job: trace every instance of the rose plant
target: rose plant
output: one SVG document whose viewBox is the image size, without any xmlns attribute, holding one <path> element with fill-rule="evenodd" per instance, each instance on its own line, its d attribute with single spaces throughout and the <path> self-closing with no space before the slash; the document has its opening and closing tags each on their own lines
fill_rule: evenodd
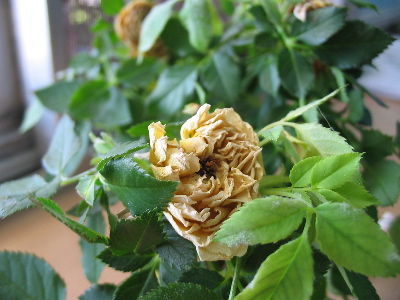
<svg viewBox="0 0 400 300">
<path fill-rule="evenodd" d="M 44 209 L 80 236 L 85 274 L 93 286 L 81 295 L 80 299 L 297 299 L 326 299 L 329 292 L 358 299 L 380 299 L 367 276 L 396 276 L 400 271 L 399 236 L 386 234 L 377 223 L 377 207 L 396 204 L 399 193 L 400 166 L 388 157 L 399 154 L 399 140 L 372 129 L 371 115 L 362 100 L 365 92 L 382 105 L 386 105 L 357 81 L 363 65 L 368 64 L 394 40 L 390 35 L 359 20 L 348 20 L 346 7 L 338 7 L 327 1 L 273 0 L 248 1 L 172 0 L 155 3 L 138 0 L 131 2 L 104 0 L 100 2 L 106 14 L 117 15 L 113 25 L 99 18 L 93 29 L 95 38 L 92 53 L 78 53 L 56 83 L 35 92 L 39 101 L 28 109 L 22 128 L 27 131 L 34 125 L 43 106 L 60 114 L 60 119 L 50 146 L 42 161 L 45 175 L 36 174 L 0 185 L 0 215 L 5 217 L 35 205 Z M 3 251 L 0 255 L 0 293 L 4 299 L 65 299 L 65 284 L 47 263 L 33 255 Z M 52 198 L 61 187 L 75 184 L 82 201 L 65 213 Z M 119 285 L 97 283 L 104 265 L 132 275 Z M 75 171 L 89 152 L 91 156 L 90 167 L 78 175 Z M 354 5 L 374 9 L 367 1 L 351 0 Z M 115 214 L 113 207 L 122 202 L 123 209 Z M 105 218 L 111 230 L 105 235 Z M 395 222 L 391 231 L 396 232 L 399 222 Z M 96 252 L 96 259 L 87 258 Z"/>
</svg>

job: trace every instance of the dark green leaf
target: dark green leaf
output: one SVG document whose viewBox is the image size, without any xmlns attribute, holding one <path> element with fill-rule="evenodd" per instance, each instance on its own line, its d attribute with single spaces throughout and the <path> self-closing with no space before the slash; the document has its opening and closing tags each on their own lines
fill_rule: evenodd
<svg viewBox="0 0 400 300">
<path fill-rule="evenodd" d="M 342 69 L 358 68 L 362 65 L 369 63 L 389 45 L 395 40 L 387 33 L 378 28 L 358 20 L 352 20 L 346 22 L 345 26 L 317 49 L 316 53 L 322 61 L 330 65 L 336 66 Z"/>
<path fill-rule="evenodd" d="M 211 58 L 203 70 L 202 76 L 202 80 L 206 89 L 210 91 L 215 96 L 218 101 L 222 101 L 226 103 L 230 104 L 234 103 L 237 99 L 239 95 L 240 89 L 240 71 L 238 65 L 234 62 L 230 56 L 218 50 Z"/>
<path fill-rule="evenodd" d="M 128 100 L 118 88 L 114 87 L 110 87 L 108 90 L 109 97 L 106 102 L 102 103 L 98 108 L 96 114 L 92 116 L 93 121 L 99 123 L 103 126 L 108 127 L 112 127 L 126 125 L 132 122 L 132 119 L 129 105 Z"/>
<path fill-rule="evenodd" d="M 115 253 L 120 255 L 134 252 L 140 255 L 140 254 L 164 241 L 164 236 L 160 222 L 159 223 L 157 214 L 153 212 L 146 212 L 133 219 L 121 220 L 110 233 L 110 249 Z"/>
<path fill-rule="evenodd" d="M 164 2 L 153 7 L 143 22 L 141 29 L 139 43 L 139 51 L 144 53 L 152 48 L 157 39 L 160 35 L 168 21 L 173 11 L 173 7 L 178 0 L 169 0 Z"/>
<path fill-rule="evenodd" d="M 140 296 L 146 295 L 145 294 L 152 290 L 157 288 L 158 286 L 157 278 L 153 269 L 146 269 L 134 273 L 118 287 L 114 295 L 113 300 L 125 300 L 140 299 L 144 299 Z"/>
<path fill-rule="evenodd" d="M 304 22 L 297 19 L 292 26 L 294 30 L 293 34 L 301 41 L 307 44 L 316 46 L 322 44 L 330 37 L 334 34 L 343 26 L 345 22 L 346 14 L 347 9 L 342 7 L 330 6 L 319 9 L 313 10 L 308 12 L 306 21 Z"/>
<path fill-rule="evenodd" d="M 213 290 L 216 288 L 223 282 L 224 278 L 218 272 L 207 269 L 199 268 L 194 268 L 182 273 L 182 274 L 179 280 L 179 282 L 197 284 L 205 287 L 211 290 Z"/>
<path fill-rule="evenodd" d="M 168 265 L 162 261 L 161 262 L 159 266 L 159 278 L 160 286 L 166 286 L 171 283 L 177 282 L 178 280 L 181 276 L 183 272 L 184 271 L 174 268 L 173 268 Z"/>
<path fill-rule="evenodd" d="M 121 67 L 117 71 L 117 77 L 120 82 L 128 84 L 130 86 L 140 87 L 144 87 L 153 81 L 160 72 L 162 68 L 162 64 L 160 61 L 153 58 L 145 58 L 140 64 L 137 59 L 130 59 L 123 63 Z"/>
<path fill-rule="evenodd" d="M 331 262 L 329 258 L 321 252 L 319 250 L 313 249 L 313 253 L 312 254 L 314 262 L 314 277 L 315 275 L 314 282 L 314 287 L 320 284 L 323 280 L 331 265 Z"/>
<path fill-rule="evenodd" d="M 79 297 L 79 300 L 112 300 L 113 298 L 114 293 L 116 289 L 116 286 L 112 284 L 106 284 L 108 283 L 104 284 L 97 284 L 93 285 L 88 289 L 84 292 L 84 294 Z"/>
<path fill-rule="evenodd" d="M 186 29 L 182 24 L 178 18 L 171 18 L 168 22 L 161 36 L 163 43 L 168 49 L 170 54 L 174 55 L 178 57 L 186 57 L 190 55 L 198 53 L 198 51 L 193 48 L 190 44 L 188 31 Z M 179 35 L 179 39 L 175 38 Z"/>
<path fill-rule="evenodd" d="M 158 80 L 157 85 L 147 100 L 152 104 L 155 105 L 162 114 L 168 116 L 173 115 L 183 108 L 183 105 L 188 98 L 194 93 L 195 83 L 197 76 L 197 72 L 195 67 L 188 64 L 183 65 L 176 65 L 164 70 L 161 74 Z"/>
<path fill-rule="evenodd" d="M 380 298 L 377 293 L 374 286 L 372 284 L 369 280 L 367 276 L 357 273 L 351 271 L 345 270 L 348 280 L 351 285 L 352 289 L 352 293 L 355 297 L 358 300 L 380 300 Z"/>
<path fill-rule="evenodd" d="M 53 201 L 49 199 L 41 198 L 37 199 L 39 205 L 48 212 L 54 217 L 63 223 L 72 230 L 80 236 L 81 238 L 90 243 L 99 243 L 108 244 L 108 238 L 105 236 L 73 220 L 68 218 L 59 206 Z"/>
<path fill-rule="evenodd" d="M 193 47 L 201 52 L 205 52 L 207 49 L 213 34 L 212 20 L 211 16 L 210 5 L 207 0 L 186 0 L 182 9 L 180 16 L 187 29 L 189 33 L 189 39 L 190 43 Z"/>
<path fill-rule="evenodd" d="M 172 227 L 169 222 L 164 222 L 164 231 L 167 241 L 157 246 L 157 252 L 164 263 L 173 268 L 180 270 L 185 270 L 192 266 L 197 260 L 197 255 L 196 250 L 193 244 L 189 241 L 180 236 Z"/>
<path fill-rule="evenodd" d="M 311 172 L 316 163 L 317 163 L 323 159 L 322 157 L 318 156 L 313 156 L 315 157 L 310 157 L 303 160 L 294 165 L 290 172 L 290 173 L 289 177 L 293 187 L 305 187 L 311 185 Z"/>
<path fill-rule="evenodd" d="M 304 157 L 315 156 L 321 156 L 325 157 L 337 154 L 350 153 L 354 150 L 339 133 L 326 128 L 319 124 L 305 123 L 303 124 L 297 124 L 294 126 L 298 135 L 297 138 L 303 141 L 307 144 L 308 149 Z"/>
<path fill-rule="evenodd" d="M 69 113 L 73 118 L 80 119 L 90 119 L 96 117 L 98 112 L 100 111 L 105 102 L 106 102 L 110 99 L 110 95 L 108 87 L 107 82 L 103 80 L 91 80 L 93 81 L 88 81 L 83 84 L 73 93 L 69 107 Z"/>
<path fill-rule="evenodd" d="M 382 206 L 387 206 L 394 205 L 397 201 L 400 194 L 400 187 L 399 183 L 400 179 L 400 166 L 396 162 L 388 160 L 382 160 L 384 161 L 379 161 L 373 164 L 369 165 L 365 174 L 365 185 L 370 193 L 377 198 L 380 202 Z"/>
<path fill-rule="evenodd" d="M 349 97 L 349 119 L 354 122 L 359 122 L 362 118 L 364 114 L 364 103 L 363 98 L 364 100 L 364 95 L 362 91 L 358 89 L 352 89 L 348 95 Z"/>
<path fill-rule="evenodd" d="M 92 283 L 96 283 L 100 277 L 101 274 L 104 268 L 104 263 L 97 259 L 95 259 L 97 255 L 105 249 L 105 245 L 96 243 L 92 244 L 80 239 L 80 245 L 82 253 L 82 265 L 84 273 L 87 279 Z M 105 223 L 101 211 L 97 213 L 88 216 L 86 226 L 91 229 L 99 233 L 104 235 L 105 231 Z"/>
<path fill-rule="evenodd" d="M 42 117 L 45 110 L 44 107 L 40 101 L 36 98 L 29 104 L 29 105 L 25 110 L 23 120 L 19 128 L 19 132 L 21 133 L 25 133 L 31 129 L 39 122 Z"/>
<path fill-rule="evenodd" d="M 124 5 L 124 0 L 101 0 L 101 6 L 103 10 L 106 14 L 113 15 L 117 14 L 123 7 Z"/>
<path fill-rule="evenodd" d="M 305 99 L 307 92 L 311 86 L 314 79 L 314 75 L 311 63 L 307 59 L 304 55 L 291 49 L 284 48 L 279 55 L 278 62 L 279 78 L 280 76 L 281 83 L 286 90 L 294 96 L 301 99 Z"/>
<path fill-rule="evenodd" d="M 260 87 L 264 89 L 265 91 L 271 95 L 276 96 L 278 92 L 278 90 L 280 86 L 281 81 L 279 77 L 278 70 L 278 66 L 277 57 L 271 55 L 266 59 L 265 63 L 264 63 L 259 76 L 259 81 Z"/>
<path fill-rule="evenodd" d="M 315 164 L 311 171 L 311 185 L 314 187 L 332 189 L 338 188 L 339 187 L 352 178 L 353 174 L 360 168 L 359 162 L 361 158 L 361 154 L 357 153 L 347 153 L 343 154 L 340 154 L 327 157 L 320 161 Z"/>
<path fill-rule="evenodd" d="M 348 0 L 348 2 L 349 2 L 360 8 L 368 8 L 377 11 L 377 9 L 375 5 L 367 1 L 361 0 Z"/>
<path fill-rule="evenodd" d="M 389 230 L 389 234 L 399 253 L 400 253 L 400 216 L 398 216 L 390 225 Z"/>
<path fill-rule="evenodd" d="M 149 145 L 138 141 L 135 141 L 131 142 L 119 143 L 108 152 L 102 156 L 102 160 L 99 162 L 97 167 L 99 170 L 103 168 L 106 163 L 113 159 L 121 158 L 137 151 L 143 149 Z"/>
<path fill-rule="evenodd" d="M 281 16 L 279 11 L 278 4 L 274 1 L 266 0 L 262 0 L 261 3 L 265 11 L 269 21 L 275 24 L 280 24 L 281 22 Z"/>
<path fill-rule="evenodd" d="M 194 284 L 186 283 L 176 283 L 168 285 L 167 287 L 162 287 L 152 291 L 146 295 L 141 298 L 141 300 L 164 300 L 168 299 L 179 300 L 197 299 L 218 300 L 223 300 L 218 295 L 206 288 L 202 286 Z"/>
<path fill-rule="evenodd" d="M 345 203 L 326 203 L 317 207 L 316 232 L 316 237 L 323 252 L 336 263 L 350 270 L 361 273 L 368 276 L 393 276 L 400 271 L 400 258 L 386 233 L 382 231 L 376 223 L 360 209 L 355 208 Z"/>
<path fill-rule="evenodd" d="M 131 136 L 135 138 L 143 136 L 147 136 L 149 135 L 148 126 L 155 121 L 149 120 L 151 121 L 146 121 L 135 125 L 131 127 L 127 130 L 127 133 Z"/>
<path fill-rule="evenodd" d="M 276 299 L 281 300 L 292 299 L 305 300 L 310 298 L 313 288 L 313 262 L 310 247 L 306 237 L 302 236 L 280 247 L 276 252 L 272 254 L 263 262 L 253 280 L 235 299 L 239 300 L 258 299 Z"/>
<path fill-rule="evenodd" d="M 393 153 L 393 137 L 385 134 L 378 130 L 371 129 L 367 130 L 361 130 L 362 135 L 361 148 L 358 152 L 365 152 L 364 157 L 368 162 L 373 163 L 381 160 Z"/>
<path fill-rule="evenodd" d="M 35 91 L 36 95 L 42 104 L 51 110 L 61 113 L 66 112 L 70 103 L 72 96 L 81 83 L 78 81 L 73 81 L 69 82 L 65 81 L 60 81 L 62 82 L 57 82 L 43 89 Z"/>
<path fill-rule="evenodd" d="M 47 182 L 37 174 L 20 179 L 3 183 L 0 186 L 0 218 L 4 218 L 16 212 L 34 206 L 30 198 L 43 197 L 50 197 L 55 194 L 59 187 L 60 179 L 56 176 L 51 182 Z"/>
<path fill-rule="evenodd" d="M 281 175 L 266 175 L 260 180 L 259 185 L 259 189 L 260 193 L 263 193 L 263 190 L 267 190 L 268 188 L 281 187 L 285 186 L 285 184 L 290 182 L 289 178 L 287 176 Z"/>
<path fill-rule="evenodd" d="M 217 231 L 215 240 L 231 246 L 235 245 L 244 244 L 254 245 L 260 243 L 265 244 L 278 241 L 285 238 L 298 228 L 304 217 L 309 204 L 301 200 L 290 198 L 291 199 L 278 196 L 271 196 L 267 198 L 259 198 L 245 204 L 235 213 L 222 224 L 221 229 Z"/>
<path fill-rule="evenodd" d="M 64 300 L 66 294 L 64 282 L 48 263 L 41 259 L 31 254 L 19 253 L 4 251 L 6 252 L 0 252 L 0 292 L 1 298 L 5 300 L 28 299 L 53 300 Z"/>
<path fill-rule="evenodd" d="M 137 270 L 145 266 L 153 257 L 153 255 L 146 255 L 140 256 L 133 253 L 128 253 L 121 255 L 117 255 L 112 252 L 108 247 L 96 257 L 100 259 L 109 266 L 119 271 L 126 272 L 132 272 Z"/>
<path fill-rule="evenodd" d="M 259 244 L 252 246 L 248 246 L 248 250 L 243 259 L 242 270 L 246 273 L 256 273 L 260 266 L 266 259 L 270 255 L 279 249 L 283 244 L 287 243 L 287 240 L 283 240 L 276 243 L 264 244 L 266 245 Z"/>
<path fill-rule="evenodd" d="M 117 195 L 132 215 L 139 215 L 147 210 L 151 210 L 155 208 L 159 210 L 163 210 L 172 197 L 176 188 L 177 182 L 169 181 L 160 181 L 146 174 L 139 168 L 135 162 L 128 158 L 122 158 L 107 162 L 100 172 L 102 176 L 106 179 L 107 186 Z"/>
</svg>

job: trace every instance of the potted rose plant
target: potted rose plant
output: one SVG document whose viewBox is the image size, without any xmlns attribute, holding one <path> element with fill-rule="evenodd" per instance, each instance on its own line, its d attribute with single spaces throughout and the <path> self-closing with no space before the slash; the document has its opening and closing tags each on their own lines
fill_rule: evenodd
<svg viewBox="0 0 400 300">
<path fill-rule="evenodd" d="M 58 82 L 35 92 L 40 104 L 60 114 L 60 120 L 48 151 L 42 160 L 45 176 L 34 175 L 0 185 L 0 212 L 2 218 L 35 205 L 44 209 L 79 235 L 84 254 L 103 244 L 94 261 L 85 265 L 85 273 L 93 284 L 79 299 L 326 299 L 328 292 L 334 290 L 344 297 L 351 295 L 358 299 L 380 299 L 367 276 L 396 276 L 400 271 L 400 256 L 392 238 L 377 225 L 377 207 L 396 204 L 398 196 L 399 165 L 386 157 L 399 154 L 399 140 L 370 128 L 372 121 L 362 97 L 367 93 L 381 105 L 386 105 L 358 82 L 362 66 L 368 64 L 392 42 L 393 38 L 382 30 L 358 20 L 347 20 L 347 7 L 338 7 L 327 1 L 273 0 L 245 1 L 169 0 L 158 3 L 141 0 L 130 2 L 102 0 L 102 7 L 107 14 L 116 16 L 113 25 L 101 19 L 93 26 L 95 51 L 78 54 Z M 65 299 L 65 287 L 59 276 L 42 260 L 31 254 L 0 252 L 0 291 L 5 299 L 19 299 L 26 295 L 34 299 Z M 51 198 L 64 185 L 75 185 L 83 201 L 65 213 Z M 103 264 L 132 275 L 118 285 L 97 283 Z M 92 157 L 90 168 L 77 175 L 75 171 L 89 151 Z M 347 1 L 357 6 L 375 9 L 367 1 Z M 120 201 L 125 208 L 115 215 L 110 208 Z M 26 130 L 33 125 L 27 113 Z M 109 234 L 104 233 L 106 218 L 110 229 Z M 338 109 L 338 102 L 345 103 L 345 109 Z M 44 290 L 45 282 L 53 283 Z"/>
</svg>

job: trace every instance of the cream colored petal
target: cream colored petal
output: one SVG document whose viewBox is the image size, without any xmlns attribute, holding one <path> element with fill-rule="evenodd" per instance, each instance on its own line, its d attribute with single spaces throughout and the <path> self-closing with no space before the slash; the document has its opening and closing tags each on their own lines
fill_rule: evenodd
<svg viewBox="0 0 400 300">
<path fill-rule="evenodd" d="M 203 137 L 194 137 L 190 138 L 181 140 L 180 144 L 186 153 L 193 153 L 197 156 L 200 156 L 208 146 L 206 142 Z"/>
<path fill-rule="evenodd" d="M 168 149 L 167 154 L 167 159 L 165 160 L 165 164 L 171 167 L 178 172 L 180 176 L 184 176 L 195 173 L 199 171 L 201 166 L 198 158 L 192 153 L 185 153 L 179 148 L 171 148 L 173 149 Z"/>
<path fill-rule="evenodd" d="M 225 260 L 229 260 L 236 256 L 242 257 L 246 253 L 247 249 L 247 245 L 240 245 L 232 247 L 216 242 L 211 242 L 210 244 L 204 247 L 196 247 L 197 252 L 199 256 L 200 261 L 210 261 Z"/>
<path fill-rule="evenodd" d="M 162 167 L 154 166 L 156 165 L 151 165 L 151 168 L 154 174 L 157 179 L 164 180 L 179 181 L 179 174 L 176 170 L 174 171 L 171 166 Z"/>
<path fill-rule="evenodd" d="M 194 116 L 190 118 L 182 125 L 180 133 L 181 137 L 181 139 L 184 139 L 191 138 L 195 129 L 197 129 L 202 122 L 207 118 L 208 112 L 211 106 L 209 104 L 205 104 L 203 105 L 202 105 Z"/>
</svg>

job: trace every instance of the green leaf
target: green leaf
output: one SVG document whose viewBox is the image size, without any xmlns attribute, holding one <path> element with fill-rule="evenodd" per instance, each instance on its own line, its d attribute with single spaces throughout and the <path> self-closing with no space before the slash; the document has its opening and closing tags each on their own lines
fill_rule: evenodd
<svg viewBox="0 0 400 300">
<path fill-rule="evenodd" d="M 348 0 L 348 2 L 349 2 L 356 6 L 360 8 L 368 8 L 377 11 L 377 7 L 373 4 L 367 1 L 361 0 Z"/>
<path fill-rule="evenodd" d="M 238 66 L 229 55 L 218 50 L 211 58 L 206 65 L 203 70 L 201 77 L 205 87 L 208 90 L 215 96 L 218 101 L 222 101 L 229 104 L 233 104 L 237 99 L 239 95 L 240 89 L 240 71 Z"/>
<path fill-rule="evenodd" d="M 95 259 L 97 255 L 105 249 L 105 245 L 96 243 L 92 244 L 80 239 L 80 244 L 82 255 L 82 265 L 84 273 L 87 279 L 92 283 L 96 283 L 100 277 L 101 274 L 104 268 L 104 263 L 97 259 Z M 87 227 L 99 233 L 104 235 L 105 231 L 105 223 L 101 211 L 94 214 L 89 215 L 87 219 Z"/>
<path fill-rule="evenodd" d="M 304 55 L 291 49 L 285 49 L 280 52 L 278 59 L 278 67 L 279 75 L 281 83 L 286 90 L 294 96 L 298 97 L 300 99 L 305 99 L 307 92 L 311 86 L 314 79 L 314 75 L 311 63 L 308 60 Z"/>
<path fill-rule="evenodd" d="M 108 90 L 109 97 L 106 102 L 102 103 L 99 106 L 96 113 L 92 118 L 95 122 L 99 123 L 103 126 L 108 127 L 122 126 L 131 123 L 132 121 L 128 100 L 118 88 L 114 87 L 110 87 Z"/>
<path fill-rule="evenodd" d="M 288 177 L 283 175 L 266 175 L 262 177 L 262 178 L 259 182 L 259 190 L 262 194 L 264 190 L 265 190 L 276 187 L 284 187 L 286 183 L 289 183 L 290 181 Z"/>
<path fill-rule="evenodd" d="M 219 300 L 223 300 L 218 295 L 206 288 L 202 286 L 194 284 L 186 283 L 176 283 L 168 285 L 167 287 L 162 287 L 154 290 L 149 293 L 141 298 L 141 300 L 163 300 L 168 299 L 179 300 L 196 299 Z"/>
<path fill-rule="evenodd" d="M 354 90 L 351 90 L 348 96 L 349 96 L 349 116 L 350 121 L 355 122 L 359 122 L 362 118 L 364 114 L 364 94 L 361 90 L 357 89 L 352 89 Z"/>
<path fill-rule="evenodd" d="M 194 268 L 182 273 L 181 277 L 180 277 L 178 282 L 198 284 L 207 288 L 210 290 L 214 290 L 216 288 L 224 281 L 224 277 L 221 276 L 218 272 L 207 269 L 199 268 Z"/>
<path fill-rule="evenodd" d="M 296 19 L 293 25 L 294 32 L 292 34 L 296 36 L 297 39 L 307 44 L 315 46 L 323 43 L 330 37 L 338 31 L 344 24 L 347 13 L 347 9 L 334 6 L 330 6 L 319 9 L 312 10 L 307 13 L 307 18 L 305 22 Z"/>
<path fill-rule="evenodd" d="M 157 85 L 147 100 L 151 104 L 155 105 L 162 114 L 168 116 L 172 116 L 180 110 L 187 99 L 193 94 L 195 87 L 195 83 L 197 76 L 197 72 L 195 67 L 186 63 L 185 65 L 178 65 L 165 69 L 161 74 L 158 80 Z"/>
<path fill-rule="evenodd" d="M 367 276 L 347 270 L 343 268 L 342 268 L 344 271 L 348 281 L 350 283 L 351 287 L 351 291 L 357 300 L 380 300 L 380 298 L 377 293 L 374 286 L 372 284 L 369 280 Z"/>
<path fill-rule="evenodd" d="M 246 300 L 250 299 L 255 300 L 274 299 L 281 300 L 294 299 L 303 300 L 310 299 L 313 288 L 313 263 L 310 246 L 309 246 L 306 236 L 302 236 L 282 246 L 274 253 L 269 256 L 261 265 L 253 280 L 235 299 L 240 300 Z"/>
<path fill-rule="evenodd" d="M 365 185 L 372 195 L 376 197 L 380 202 L 382 206 L 389 206 L 394 205 L 397 201 L 400 194 L 400 187 L 399 183 L 400 179 L 400 165 L 393 161 L 387 160 L 382 160 L 384 161 L 379 161 L 373 164 L 369 165 L 365 174 Z"/>
<path fill-rule="evenodd" d="M 53 201 L 49 199 L 42 198 L 38 198 L 37 201 L 40 206 L 48 212 L 54 217 L 63 223 L 72 230 L 80 236 L 81 238 L 90 243 L 99 243 L 108 244 L 108 238 L 105 236 L 67 217 L 60 207 Z"/>
<path fill-rule="evenodd" d="M 317 163 L 323 159 L 322 157 L 318 156 L 313 156 L 315 157 L 310 157 L 303 160 L 294 165 L 290 172 L 289 178 L 291 183 L 293 187 L 305 187 L 311 185 L 311 172 L 316 163 Z"/>
<path fill-rule="evenodd" d="M 124 4 L 124 0 L 101 0 L 101 7 L 106 14 L 110 15 L 114 15 L 116 14 L 123 8 Z"/>
<path fill-rule="evenodd" d="M 281 22 L 281 13 L 280 15 L 278 4 L 274 1 L 266 0 L 262 0 L 261 3 L 265 11 L 269 21 L 275 24 L 280 24 Z"/>
<path fill-rule="evenodd" d="M 259 132 L 259 136 L 260 135 L 269 140 L 276 141 L 279 137 L 283 129 L 283 126 L 281 125 L 277 125 L 272 128 L 267 130 L 263 130 Z"/>
<path fill-rule="evenodd" d="M 294 110 L 289 112 L 281 121 L 288 121 L 296 118 L 302 115 L 308 111 L 319 106 L 324 103 L 328 100 L 333 97 L 340 91 L 345 87 L 341 87 L 323 98 L 318 100 L 316 100 L 306 105 L 300 107 Z"/>
<path fill-rule="evenodd" d="M 90 128 L 88 123 L 75 124 L 71 118 L 67 115 L 63 115 L 57 126 L 48 150 L 44 156 L 42 162 L 45 169 L 49 174 L 54 175 L 69 176 L 73 174 L 86 153 L 88 141 L 88 135 Z"/>
<path fill-rule="evenodd" d="M 96 182 L 98 179 L 98 175 L 86 175 L 88 176 L 84 176 L 79 179 L 79 182 L 76 188 L 78 193 L 82 196 L 89 205 L 92 206 L 95 199 Z"/>
<path fill-rule="evenodd" d="M 56 193 L 60 184 L 60 179 L 57 177 L 48 183 L 40 176 L 35 174 L 27 177 L 3 183 L 0 186 L 0 218 L 4 218 L 11 215 L 16 212 L 34 206 L 30 198 L 41 197 L 50 197 Z"/>
<path fill-rule="evenodd" d="M 142 136 L 146 136 L 149 134 L 148 127 L 151 123 L 156 122 L 153 120 L 148 120 L 150 121 L 145 121 L 141 123 L 134 125 L 127 130 L 126 132 L 132 137 L 137 138 Z"/>
<path fill-rule="evenodd" d="M 173 7 L 178 0 L 169 0 L 154 6 L 144 20 L 141 29 L 138 50 L 143 53 L 151 49 L 157 39 L 160 35 L 168 21 L 173 11 Z"/>
<path fill-rule="evenodd" d="M 154 247 L 164 241 L 164 237 L 161 225 L 158 221 L 158 215 L 154 212 L 146 212 L 133 219 L 121 220 L 110 233 L 110 243 L 109 243 L 111 251 L 117 254 L 122 254 L 134 252 L 139 255 L 141 254 L 150 248 Z"/>
<path fill-rule="evenodd" d="M 399 253 L 400 253 L 400 216 L 398 216 L 390 225 L 388 232 Z"/>
<path fill-rule="evenodd" d="M 347 21 L 344 27 L 318 48 L 316 50 L 317 56 L 323 61 L 329 65 L 337 66 L 342 69 L 347 69 L 356 68 L 369 63 L 389 45 L 395 40 L 389 34 L 378 28 L 358 20 L 350 20 L 352 21 Z"/>
<path fill-rule="evenodd" d="M 110 267 L 123 272 L 132 272 L 137 270 L 143 267 L 148 263 L 149 263 L 154 256 L 152 255 L 144 255 L 140 256 L 133 253 L 128 253 L 121 255 L 117 255 L 112 252 L 108 247 L 96 257 L 99 259 Z"/>
<path fill-rule="evenodd" d="M 133 216 L 139 215 L 147 210 L 151 210 L 155 208 L 159 210 L 163 210 L 172 197 L 177 185 L 177 182 L 169 181 L 161 181 L 144 173 L 135 162 L 128 158 L 122 158 L 107 162 L 100 172 L 102 176 L 106 179 L 106 184 L 120 199 Z"/>
<path fill-rule="evenodd" d="M 272 55 L 271 55 L 266 58 L 265 62 L 263 62 L 259 77 L 259 83 L 261 88 L 271 95 L 276 96 L 278 93 L 281 81 L 279 77 L 278 68 L 278 64 L 277 57 Z"/>
<path fill-rule="evenodd" d="M 117 159 L 123 157 L 140 150 L 143 149 L 149 145 L 145 144 L 139 141 L 132 141 L 134 142 L 130 142 L 120 143 L 115 146 L 108 152 L 102 156 L 102 160 L 99 162 L 97 167 L 99 170 L 103 168 L 105 164 L 113 159 Z M 148 134 L 148 129 L 147 132 Z"/>
<path fill-rule="evenodd" d="M 350 270 L 369 276 L 383 276 L 381 277 L 393 276 L 400 271 L 400 258 L 386 233 L 382 231 L 376 223 L 360 209 L 355 208 L 345 203 L 325 203 L 317 207 L 316 230 L 316 238 L 320 245 L 322 251 L 331 259 L 336 263 Z"/>
<path fill-rule="evenodd" d="M 354 150 L 339 133 L 326 128 L 319 124 L 307 123 L 303 124 L 297 124 L 294 126 L 296 130 L 297 134 L 297 138 L 305 142 L 308 146 L 308 150 L 305 157 L 314 156 L 321 156 L 325 157 L 337 154 L 350 153 Z"/>
<path fill-rule="evenodd" d="M 367 130 L 361 130 L 362 136 L 361 146 L 359 152 L 365 152 L 364 157 L 369 163 L 373 164 L 378 161 L 382 160 L 386 157 L 393 154 L 394 151 L 393 146 L 393 137 L 385 134 L 379 130 L 369 129 Z"/>
<path fill-rule="evenodd" d="M 178 280 L 181 276 L 183 272 L 182 270 L 176 269 L 171 267 L 162 261 L 161 262 L 159 266 L 159 278 L 160 286 L 166 286 L 171 283 L 177 282 Z"/>
<path fill-rule="evenodd" d="M 35 91 L 35 94 L 42 104 L 51 110 L 61 113 L 65 113 L 68 109 L 69 103 L 71 102 L 71 98 L 74 93 L 81 83 L 78 81 L 60 81 L 53 84 L 43 89 Z"/>
<path fill-rule="evenodd" d="M 29 299 L 52 300 L 61 300 L 66 299 L 65 285 L 63 281 L 48 263 L 41 259 L 31 254 L 10 252 L 6 251 L 0 253 L 0 293 L 3 299 Z"/>
<path fill-rule="evenodd" d="M 153 269 L 145 269 L 134 273 L 118 287 L 114 295 L 113 300 L 126 300 L 139 299 L 144 299 L 144 297 L 141 297 L 150 291 L 155 289 L 158 287 L 158 283 L 157 278 Z"/>
<path fill-rule="evenodd" d="M 76 89 L 72 96 L 69 106 L 69 113 L 73 118 L 78 119 L 90 119 L 96 117 L 98 113 L 101 109 L 104 103 L 108 101 L 110 97 L 110 93 L 108 87 L 107 82 L 103 80 L 92 80 L 86 82 Z"/>
<path fill-rule="evenodd" d="M 175 231 L 169 222 L 164 222 L 164 231 L 167 241 L 157 246 L 156 250 L 160 257 L 162 261 L 170 267 L 180 270 L 185 270 L 194 265 L 197 261 L 197 253 L 193 243 L 182 237 Z"/>
<path fill-rule="evenodd" d="M 130 86 L 141 87 L 145 87 L 153 81 L 161 71 L 163 65 L 160 61 L 154 58 L 147 58 L 146 56 L 140 64 L 137 59 L 132 59 L 125 61 L 117 71 L 117 75 L 118 81 L 129 85 Z"/>
<path fill-rule="evenodd" d="M 352 178 L 353 174 L 360 168 L 359 162 L 361 158 L 361 154 L 357 153 L 347 153 L 343 154 L 340 154 L 327 157 L 320 161 L 312 168 L 311 173 L 311 185 L 314 187 L 332 189 L 338 188 L 339 187 Z"/>
<path fill-rule="evenodd" d="M 75 55 L 72 58 L 69 64 L 69 65 L 75 72 L 79 73 L 83 73 L 92 71 L 93 68 L 97 66 L 99 67 L 99 61 L 98 57 L 95 56 L 88 52 L 80 52 Z"/>
<path fill-rule="evenodd" d="M 116 287 L 115 285 L 106 283 L 107 284 L 95 284 L 85 291 L 83 295 L 79 296 L 79 300 L 112 300 Z"/>
<path fill-rule="evenodd" d="M 351 204 L 356 207 L 363 208 L 372 205 L 379 205 L 378 200 L 374 197 L 361 185 L 357 184 L 353 182 L 347 182 L 339 187 L 334 189 L 333 191 L 339 194 L 345 198 Z"/>
<path fill-rule="evenodd" d="M 215 240 L 230 246 L 242 244 L 247 244 L 252 245 L 260 243 L 265 244 L 278 241 L 287 237 L 301 224 L 308 206 L 304 201 L 291 198 L 286 198 L 278 196 L 271 196 L 267 198 L 259 198 L 245 204 L 235 213 L 226 220 L 216 234 Z"/>
<path fill-rule="evenodd" d="M 201 52 L 206 52 L 207 49 L 213 34 L 212 17 L 211 18 L 210 3 L 206 0 L 186 0 L 180 14 L 181 19 L 185 25 L 189 33 L 189 39 L 190 43 L 193 47 Z"/>
<path fill-rule="evenodd" d="M 28 131 L 34 127 L 40 120 L 42 117 L 45 110 L 44 107 L 39 100 L 35 97 L 33 101 L 29 105 L 25 111 L 24 114 L 23 120 L 19 128 L 19 133 L 24 133 Z"/>
</svg>

